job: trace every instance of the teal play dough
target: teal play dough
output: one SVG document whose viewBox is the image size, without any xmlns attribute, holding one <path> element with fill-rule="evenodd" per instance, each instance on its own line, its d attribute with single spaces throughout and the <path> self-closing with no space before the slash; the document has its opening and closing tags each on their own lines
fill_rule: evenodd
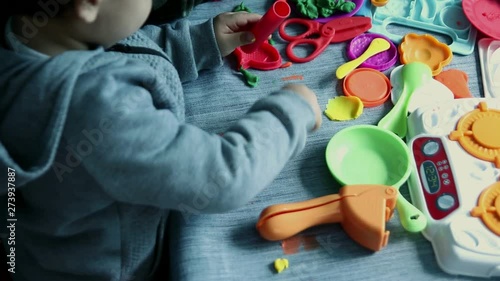
<svg viewBox="0 0 500 281">
<path fill-rule="evenodd" d="M 303 15 L 309 18 L 315 19 L 319 17 L 328 17 L 337 12 L 343 12 L 348 13 L 352 11 L 356 8 L 356 4 L 350 1 L 342 0 L 292 0 L 296 5 L 298 11 Z"/>
</svg>

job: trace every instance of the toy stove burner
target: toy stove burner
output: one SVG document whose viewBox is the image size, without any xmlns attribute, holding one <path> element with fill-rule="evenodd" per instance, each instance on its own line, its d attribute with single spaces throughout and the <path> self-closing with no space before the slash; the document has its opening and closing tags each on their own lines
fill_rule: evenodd
<svg viewBox="0 0 500 281">
<path fill-rule="evenodd" d="M 484 224 L 495 234 L 500 236 L 500 182 L 497 182 L 485 189 L 481 194 L 478 200 L 477 206 L 471 211 L 471 215 L 475 217 L 480 217 Z"/>
<path fill-rule="evenodd" d="M 500 98 L 464 98 L 418 108 L 408 116 L 408 145 L 414 156 L 414 167 L 408 185 L 412 201 L 424 214 L 428 220 L 427 226 L 422 233 L 432 244 L 439 265 L 445 272 L 455 275 L 460 275 L 491 278 L 497 280 L 500 275 Z"/>
<path fill-rule="evenodd" d="M 486 102 L 480 102 L 476 109 L 471 111 L 463 116 L 458 122 L 455 131 L 451 132 L 449 136 L 450 140 L 459 142 L 463 149 L 472 155 L 480 159 L 494 163 L 496 168 L 500 168 L 500 129 L 500 110 L 488 109 Z"/>
</svg>

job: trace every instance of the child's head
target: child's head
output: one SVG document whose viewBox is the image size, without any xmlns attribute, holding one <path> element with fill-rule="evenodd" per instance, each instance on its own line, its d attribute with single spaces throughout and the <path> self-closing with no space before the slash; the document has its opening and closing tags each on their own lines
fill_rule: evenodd
<svg viewBox="0 0 500 281">
<path fill-rule="evenodd" d="M 16 34 L 27 41 L 37 35 L 38 31 L 50 29 L 51 33 L 74 40 L 91 45 L 100 45 L 109 46 L 128 36 L 140 28 L 147 18 L 152 8 L 152 0 L 13 0 L 7 2 L 7 16 L 19 15 L 16 21 Z"/>
</svg>

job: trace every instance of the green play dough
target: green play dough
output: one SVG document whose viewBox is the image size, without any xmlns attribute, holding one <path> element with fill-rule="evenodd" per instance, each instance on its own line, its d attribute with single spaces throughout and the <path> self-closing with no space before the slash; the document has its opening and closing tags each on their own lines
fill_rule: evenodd
<svg viewBox="0 0 500 281">
<path fill-rule="evenodd" d="M 348 13 L 352 11 L 356 8 L 356 4 L 350 1 L 342 0 L 291 0 L 295 3 L 298 10 L 301 14 L 309 18 L 314 19 L 321 17 L 328 17 L 337 12 L 343 12 Z"/>
<path fill-rule="evenodd" d="M 235 12 L 245 11 L 251 13 L 251 10 L 249 8 L 245 6 L 243 2 L 242 2 L 232 10 Z"/>
<path fill-rule="evenodd" d="M 253 87 L 257 86 L 259 79 L 259 77 L 251 73 L 247 70 L 242 68 L 241 67 L 239 71 L 243 74 L 243 75 L 248 86 Z"/>
</svg>

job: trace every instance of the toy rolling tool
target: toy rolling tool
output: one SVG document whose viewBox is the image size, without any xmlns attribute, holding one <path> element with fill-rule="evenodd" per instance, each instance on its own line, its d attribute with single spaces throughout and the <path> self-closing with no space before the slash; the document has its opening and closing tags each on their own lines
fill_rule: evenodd
<svg viewBox="0 0 500 281">
<path fill-rule="evenodd" d="M 310 61 L 315 58 L 331 43 L 336 43 L 349 40 L 367 31 L 371 28 L 371 19 L 367 17 L 351 17 L 345 18 L 335 19 L 323 24 L 313 20 L 309 20 L 298 18 L 291 18 L 286 20 L 280 25 L 279 34 L 285 40 L 290 42 L 286 48 L 286 52 L 291 61 L 301 63 Z M 292 50 L 299 45 L 309 45 L 313 47 L 314 51 L 306 57 L 297 57 Z M 286 33 L 286 28 L 293 24 L 297 24 L 305 26 L 307 29 L 305 32 L 298 35 L 290 35 Z"/>
<path fill-rule="evenodd" d="M 394 187 L 383 185 L 349 185 L 341 188 L 338 194 L 329 195 L 301 202 L 273 205 L 263 210 L 256 227 L 262 237 L 268 240 L 274 241 L 288 238 L 308 228 L 318 225 L 332 223 L 341 223 L 342 227 L 351 238 L 362 246 L 375 251 L 380 250 L 388 244 L 389 232 L 385 230 L 385 224 L 392 216 L 396 203 L 398 192 Z"/>
<path fill-rule="evenodd" d="M 251 53 L 257 50 L 260 45 L 268 39 L 268 38 L 291 13 L 291 8 L 285 0 L 277 0 L 271 7 L 256 24 L 252 27 L 251 31 L 255 37 L 255 41 L 252 43 L 241 47 L 242 51 L 246 53 Z"/>
</svg>

